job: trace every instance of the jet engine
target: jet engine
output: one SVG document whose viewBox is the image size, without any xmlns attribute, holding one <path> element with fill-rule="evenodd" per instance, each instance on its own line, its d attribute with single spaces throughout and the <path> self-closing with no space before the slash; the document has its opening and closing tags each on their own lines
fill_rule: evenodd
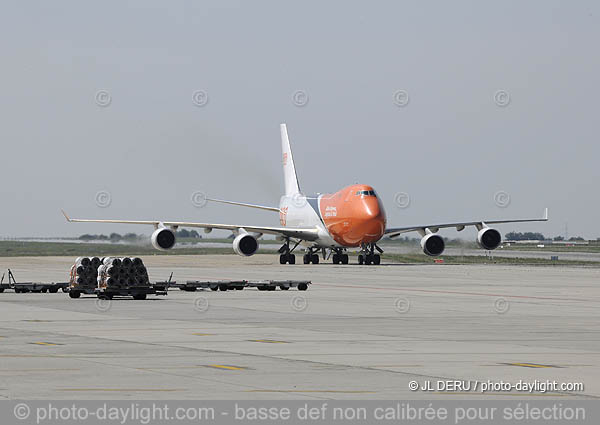
<svg viewBox="0 0 600 425">
<path fill-rule="evenodd" d="M 256 253 L 259 245 L 257 239 L 252 235 L 248 233 L 240 233 L 235 238 L 233 242 L 233 248 L 236 253 L 241 256 L 250 256 Z"/>
<path fill-rule="evenodd" d="M 151 242 L 154 247 L 159 250 L 168 250 L 174 247 L 176 241 L 176 237 L 174 231 L 170 229 L 166 228 L 159 228 L 153 232 L 151 238 Z"/>
<path fill-rule="evenodd" d="M 501 241 L 501 235 L 499 231 L 495 229 L 486 227 L 478 231 L 477 237 L 477 241 L 480 247 L 486 250 L 494 250 L 500 245 Z"/>
<path fill-rule="evenodd" d="M 437 256 L 442 254 L 445 248 L 445 243 L 442 237 L 434 233 L 429 233 L 424 236 L 421 240 L 421 246 L 425 254 L 429 256 Z"/>
</svg>

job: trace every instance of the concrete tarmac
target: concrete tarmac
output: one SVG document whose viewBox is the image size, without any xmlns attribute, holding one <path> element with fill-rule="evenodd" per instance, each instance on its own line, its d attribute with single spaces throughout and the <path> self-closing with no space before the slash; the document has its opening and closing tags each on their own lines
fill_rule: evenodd
<svg viewBox="0 0 600 425">
<path fill-rule="evenodd" d="M 165 280 L 172 271 L 176 280 L 244 278 L 249 279 L 309 279 L 314 282 L 308 291 L 200 291 L 188 293 L 172 290 L 167 297 L 152 297 L 144 301 L 120 299 L 99 303 L 94 296 L 70 299 L 66 294 L 16 294 L 10 290 L 0 294 L 0 397 L 16 399 L 425 399 L 548 397 L 552 398 L 600 398 L 600 268 L 420 265 L 385 264 L 380 266 L 336 265 L 329 264 L 281 266 L 273 254 L 246 258 L 230 255 L 143 257 L 153 280 Z M 43 257 L 39 258 L 0 258 L 0 269 L 11 268 L 20 281 L 65 281 L 73 258 Z M 499 383 L 535 382 L 584 383 L 584 390 L 523 393 L 515 390 L 482 393 L 480 387 L 469 392 L 437 390 L 438 381 L 463 380 Z M 409 390 L 411 380 L 423 385 L 429 380 L 434 391 Z"/>
<path fill-rule="evenodd" d="M 518 249 L 504 249 L 500 247 L 490 252 L 479 248 L 469 248 L 453 246 L 447 246 L 444 251 L 444 255 L 455 256 L 489 256 L 507 258 L 526 258 L 545 259 L 549 260 L 556 255 L 561 260 L 600 262 L 600 252 L 583 252 L 575 250 L 569 251 L 554 251 L 548 248 L 532 250 Z M 422 247 L 417 243 L 411 245 L 401 244 L 396 244 L 383 241 L 378 244 L 386 253 L 393 254 L 412 254 L 423 255 Z M 201 241 L 193 244 L 185 245 L 181 245 L 178 247 L 219 248 L 231 249 L 231 243 L 213 242 Z M 259 246 L 263 250 L 269 250 L 275 252 L 280 248 L 280 244 L 266 244 L 264 243 Z"/>
</svg>

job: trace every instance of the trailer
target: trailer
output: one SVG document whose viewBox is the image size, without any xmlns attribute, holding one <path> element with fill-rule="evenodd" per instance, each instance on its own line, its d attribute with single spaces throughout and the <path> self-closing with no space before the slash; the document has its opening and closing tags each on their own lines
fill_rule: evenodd
<svg viewBox="0 0 600 425">
<path fill-rule="evenodd" d="M 4 284 L 5 273 L 0 280 L 0 293 L 4 292 L 7 289 L 12 289 L 16 293 L 56 293 L 60 290 L 66 292 L 70 282 L 53 282 L 49 283 L 37 282 L 16 282 L 14 275 L 10 269 L 8 269 L 8 282 Z"/>
<path fill-rule="evenodd" d="M 96 289 L 95 292 L 99 299 L 107 299 L 109 300 L 116 296 L 124 296 L 122 297 L 131 296 L 135 300 L 145 300 L 148 295 L 167 295 L 167 290 L 159 290 L 153 285 L 143 285 L 141 286 L 133 286 L 122 288 L 101 287 Z"/>
<path fill-rule="evenodd" d="M 155 284 L 165 288 L 175 287 L 183 291 L 193 292 L 199 289 L 205 290 L 209 289 L 214 291 L 241 290 L 245 288 L 256 288 L 261 291 L 272 291 L 278 288 L 281 290 L 288 290 L 291 288 L 296 288 L 301 291 L 306 291 L 312 282 L 305 280 L 207 280 L 205 281 L 187 281 L 184 283 L 170 282 L 172 281 L 158 282 Z"/>
<path fill-rule="evenodd" d="M 168 280 L 150 283 L 146 274 L 144 274 L 144 282 L 129 280 L 127 284 L 111 285 L 107 266 L 98 268 L 103 272 L 98 274 L 96 279 L 85 279 L 81 281 L 78 269 L 80 265 L 79 261 L 85 257 L 80 257 L 71 268 L 69 282 L 47 283 L 31 282 L 17 283 L 9 268 L 8 273 L 8 283 L 4 283 L 4 274 L 0 282 L 0 293 L 7 289 L 12 289 L 18 293 L 32 292 L 55 293 L 60 289 L 68 293 L 70 298 L 79 298 L 82 294 L 95 295 L 104 299 L 111 299 L 116 296 L 130 296 L 136 299 L 145 299 L 149 294 L 160 295 L 167 295 L 169 288 L 177 288 L 182 291 L 191 292 L 199 290 L 225 291 L 232 290 L 242 290 L 246 288 L 255 288 L 260 291 L 288 290 L 293 287 L 300 291 L 306 291 L 312 282 L 307 280 L 200 280 L 178 283 L 172 280 L 172 272 Z"/>
</svg>

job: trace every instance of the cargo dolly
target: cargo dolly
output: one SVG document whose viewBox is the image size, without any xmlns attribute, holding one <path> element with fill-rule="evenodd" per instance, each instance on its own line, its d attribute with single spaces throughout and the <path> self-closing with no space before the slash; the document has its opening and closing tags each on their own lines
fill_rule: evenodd
<svg viewBox="0 0 600 425">
<path fill-rule="evenodd" d="M 130 296 L 137 300 L 145 300 L 148 295 L 167 295 L 167 291 L 159 287 L 158 288 L 153 285 L 145 285 L 141 286 L 133 286 L 122 288 L 114 288 L 106 287 L 96 288 L 95 292 L 98 298 L 103 299 L 111 299 L 116 296 Z"/>
<path fill-rule="evenodd" d="M 8 283 L 4 283 L 5 273 L 0 280 L 0 293 L 4 292 L 5 289 L 13 289 L 15 293 L 47 293 L 45 292 L 53 293 L 57 293 L 60 288 L 63 292 L 67 292 L 69 284 L 68 282 L 54 282 L 50 283 L 34 282 L 16 282 L 15 278 L 11 270 L 8 268 Z"/>
<path fill-rule="evenodd" d="M 209 289 L 214 291 L 241 290 L 245 288 L 256 288 L 261 291 L 273 291 L 278 288 L 282 290 L 287 290 L 291 288 L 296 288 L 301 291 L 307 290 L 312 281 L 304 280 L 218 280 L 196 281 L 187 281 L 183 283 L 172 282 L 170 281 L 158 282 L 154 285 L 162 287 L 167 289 L 173 287 L 177 288 L 183 291 L 193 292 L 199 289 Z"/>
</svg>

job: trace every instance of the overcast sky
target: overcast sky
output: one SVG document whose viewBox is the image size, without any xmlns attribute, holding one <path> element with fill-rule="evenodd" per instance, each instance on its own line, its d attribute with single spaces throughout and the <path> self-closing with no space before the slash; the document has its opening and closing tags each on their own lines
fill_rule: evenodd
<svg viewBox="0 0 600 425">
<path fill-rule="evenodd" d="M 532 230 L 551 236 L 564 233 L 567 222 L 570 236 L 600 237 L 598 189 L 600 143 L 598 137 L 600 6 L 594 1 L 401 2 L 307 1 L 122 1 L 83 2 L 75 1 L 5 1 L 0 16 L 0 141 L 0 211 L 2 236 L 52 236 L 151 230 L 139 226 L 66 224 L 59 210 L 64 207 L 73 217 L 182 220 L 224 223 L 278 225 L 278 214 L 224 205 L 195 206 L 190 198 L 195 191 L 222 198 L 277 206 L 283 185 L 278 124 L 287 122 L 301 187 L 307 193 L 334 191 L 356 182 L 372 184 L 384 201 L 390 227 L 460 220 L 535 217 L 550 209 L 550 223 L 500 226 L 501 232 Z M 410 195 L 410 205 L 401 209 L 395 202 L 398 192 Z M 458 236 L 453 230 L 444 230 L 443 235 Z"/>
</svg>

